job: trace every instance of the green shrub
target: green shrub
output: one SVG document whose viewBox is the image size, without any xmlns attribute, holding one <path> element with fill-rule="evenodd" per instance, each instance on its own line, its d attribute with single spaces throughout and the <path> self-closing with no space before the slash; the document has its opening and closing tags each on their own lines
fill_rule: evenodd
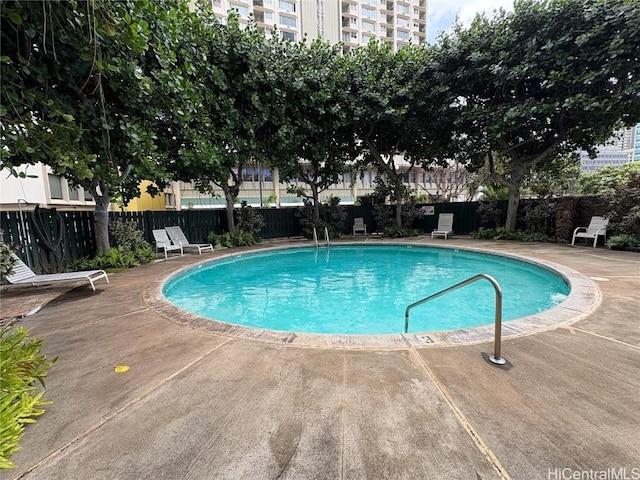
<svg viewBox="0 0 640 480">
<path fill-rule="evenodd" d="M 610 228 L 617 233 L 624 234 L 637 237 L 640 236 L 640 166 L 636 170 L 630 171 L 627 178 L 623 181 L 615 181 L 611 183 L 612 193 L 606 193 L 605 198 L 609 204 L 609 209 L 607 216 L 610 221 Z"/>
<path fill-rule="evenodd" d="M 93 258 L 84 257 L 70 263 L 68 267 L 68 271 L 74 271 L 98 269 L 123 269 L 135 267 L 144 264 L 149 263 L 157 258 L 155 250 L 148 244 L 138 247 L 134 252 L 122 246 L 111 248 L 105 252 L 97 255 Z"/>
<path fill-rule="evenodd" d="M 319 237 L 323 237 L 325 227 L 327 228 L 330 238 L 340 238 L 343 233 L 345 228 L 346 212 L 343 207 L 339 204 L 341 198 L 331 196 L 326 203 L 319 205 L 319 212 L 320 218 L 316 220 L 313 203 L 305 199 L 303 207 L 299 208 L 296 214 L 302 228 L 303 236 L 310 239 L 313 238 L 313 228 L 315 227 Z"/>
<path fill-rule="evenodd" d="M 532 234 L 538 233 L 547 236 L 551 236 L 555 237 L 556 219 L 556 214 L 558 202 L 551 199 L 540 199 L 535 202 L 526 203 L 524 210 L 524 219 L 527 231 Z"/>
<path fill-rule="evenodd" d="M 248 246 L 254 245 L 261 242 L 261 238 L 254 234 L 246 231 L 236 226 L 232 231 L 221 234 L 217 234 L 213 232 L 209 233 L 207 240 L 210 243 L 215 246 L 225 247 Z"/>
<path fill-rule="evenodd" d="M 12 255 L 11 255 L 16 249 L 14 245 L 5 244 L 3 240 L 3 236 L 4 232 L 0 228 L 0 278 L 3 279 L 12 273 L 16 262 Z"/>
<path fill-rule="evenodd" d="M 241 209 L 237 213 L 237 227 L 245 232 L 250 233 L 257 238 L 265 225 L 263 216 L 250 206 L 243 205 Z"/>
<path fill-rule="evenodd" d="M 393 207 L 390 206 L 383 203 L 376 203 L 373 208 L 373 215 L 376 226 L 376 230 L 384 232 L 387 228 L 395 225 L 395 223 L 393 211 Z"/>
<path fill-rule="evenodd" d="M 44 390 L 38 391 L 37 381 L 43 389 L 45 385 L 44 380 L 48 370 L 56 361 L 57 357 L 49 361 L 41 352 L 44 339 L 27 339 L 28 331 L 22 327 L 1 327 L 0 332 L 0 439 L 0 469 L 14 468 L 14 464 L 10 460 L 12 454 L 20 448 L 19 444 L 24 432 L 25 424 L 36 422 L 32 417 L 41 415 L 44 411 L 41 407 L 53 402 L 43 400 Z"/>
<path fill-rule="evenodd" d="M 634 235 L 626 234 L 620 234 L 611 236 L 606 243 L 606 247 L 613 250 L 627 250 L 636 251 L 640 250 L 640 238 Z"/>
<path fill-rule="evenodd" d="M 402 226 L 411 231 L 411 227 L 414 221 L 423 217 L 423 213 L 421 209 L 415 205 L 415 203 L 411 202 L 402 206 Z"/>
<path fill-rule="evenodd" d="M 110 243 L 115 247 L 123 247 L 127 250 L 134 251 L 149 245 L 147 241 L 145 240 L 143 232 L 139 229 L 137 223 L 133 221 L 124 221 L 116 220 L 109 223 L 109 229 Z"/>
<path fill-rule="evenodd" d="M 109 224 L 110 243 L 114 246 L 105 252 L 92 258 L 84 257 L 70 263 L 67 270 L 74 271 L 97 269 L 125 269 L 149 263 L 156 260 L 157 256 L 155 250 L 144 238 L 143 232 L 139 230 L 135 221 L 114 221 Z"/>
<path fill-rule="evenodd" d="M 537 232 L 531 233 L 521 231 L 511 232 L 513 231 L 508 231 L 503 227 L 498 227 L 496 228 L 481 228 L 471 233 L 471 237 L 475 239 L 507 240 L 514 240 L 526 242 L 531 242 L 535 241 L 542 242 L 553 242 L 554 240 L 546 235 Z"/>
<path fill-rule="evenodd" d="M 419 230 L 401 227 L 399 227 L 396 225 L 391 225 L 384 228 L 383 234 L 385 237 L 396 238 L 407 237 L 412 236 L 416 236 L 420 234 Z"/>
<path fill-rule="evenodd" d="M 497 201 L 483 201 L 478 204 L 477 210 L 477 214 L 480 218 L 480 224 L 485 228 L 496 228 L 499 226 L 502 213 L 498 206 Z"/>
</svg>

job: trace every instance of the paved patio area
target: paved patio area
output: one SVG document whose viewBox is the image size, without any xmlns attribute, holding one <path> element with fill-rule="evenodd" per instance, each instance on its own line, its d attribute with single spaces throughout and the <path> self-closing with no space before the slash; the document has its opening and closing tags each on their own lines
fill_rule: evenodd
<svg viewBox="0 0 640 480">
<path fill-rule="evenodd" d="M 13 456 L 17 468 L 1 473 L 2 478 L 59 479 L 497 479 L 640 478 L 640 254 L 561 245 L 479 241 L 462 238 L 439 240 L 421 237 L 408 242 L 469 248 L 527 256 L 577 271 L 598 293 L 597 301 L 575 321 L 529 334 L 505 331 L 502 350 L 509 363 L 505 368 L 492 365 L 483 358 L 492 351 L 492 342 L 422 344 L 412 341 L 382 345 L 295 344 L 271 338 L 247 338 L 175 320 L 149 301 L 149 293 L 167 274 L 220 253 L 176 257 L 109 276 L 111 284 L 98 283 L 96 293 L 87 286 L 71 289 L 57 287 L 60 293 L 40 310 L 20 321 L 36 336 L 46 336 L 45 353 L 60 358 L 48 375 L 46 397 L 54 402 L 35 424 L 27 426 L 21 449 Z M 2 293 L 2 312 L 22 290 L 11 289 Z M 114 373 L 116 364 L 131 367 L 126 373 Z"/>
</svg>

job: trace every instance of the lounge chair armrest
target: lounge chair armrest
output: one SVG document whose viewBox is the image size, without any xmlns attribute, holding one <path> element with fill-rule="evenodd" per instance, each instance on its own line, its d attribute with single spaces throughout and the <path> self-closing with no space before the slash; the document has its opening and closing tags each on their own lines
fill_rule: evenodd
<svg viewBox="0 0 640 480">
<path fill-rule="evenodd" d="M 580 230 L 584 230 L 585 232 L 587 231 L 587 227 L 578 227 L 574 230 L 573 235 L 575 236 Z"/>
</svg>

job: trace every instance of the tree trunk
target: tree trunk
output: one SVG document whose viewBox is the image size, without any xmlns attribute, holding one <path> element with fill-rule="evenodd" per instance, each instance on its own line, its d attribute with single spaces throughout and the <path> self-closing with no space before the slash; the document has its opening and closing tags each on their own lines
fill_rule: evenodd
<svg viewBox="0 0 640 480">
<path fill-rule="evenodd" d="M 309 186 L 311 186 L 314 203 L 314 218 L 317 224 L 320 220 L 320 213 L 319 194 L 317 184 L 313 183 Z"/>
<path fill-rule="evenodd" d="M 523 162 L 516 162 L 514 159 L 509 166 L 510 170 L 510 176 L 506 177 L 495 172 L 492 168 L 490 173 L 491 177 L 504 187 L 508 188 L 509 192 L 509 196 L 507 212 L 507 218 L 505 224 L 505 229 L 510 232 L 516 231 L 517 217 L 519 202 L 521 193 L 520 192 L 521 185 L 529 167 L 525 166 Z"/>
<path fill-rule="evenodd" d="M 401 177 L 396 180 L 394 188 L 394 193 L 396 205 L 395 206 L 395 215 L 396 225 L 400 228 L 402 228 L 402 204 L 403 190 L 401 181 Z"/>
<path fill-rule="evenodd" d="M 223 186 L 224 196 L 225 194 L 226 206 L 227 222 L 228 230 L 231 231 L 235 227 L 234 214 L 234 208 L 235 200 L 230 188 L 227 186 Z"/>
<path fill-rule="evenodd" d="M 104 183 L 100 181 L 100 189 L 94 188 L 93 187 L 92 192 L 96 205 L 94 213 L 96 247 L 97 254 L 105 253 L 110 248 L 109 237 L 109 224 L 108 209 L 111 199 L 108 189 Z"/>
<path fill-rule="evenodd" d="M 519 203 L 520 197 L 520 187 L 516 188 L 509 188 L 509 195 L 507 212 L 507 216 L 506 220 L 505 227 L 507 231 L 512 232 L 516 231 L 517 217 Z"/>
</svg>

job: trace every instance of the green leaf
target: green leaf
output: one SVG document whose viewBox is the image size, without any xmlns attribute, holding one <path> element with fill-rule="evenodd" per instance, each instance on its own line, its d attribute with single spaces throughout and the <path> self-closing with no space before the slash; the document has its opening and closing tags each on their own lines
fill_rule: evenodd
<svg viewBox="0 0 640 480">
<path fill-rule="evenodd" d="M 12 22 L 18 25 L 22 25 L 23 21 L 22 18 L 18 12 L 14 10 L 9 12 L 8 16 Z"/>
</svg>

